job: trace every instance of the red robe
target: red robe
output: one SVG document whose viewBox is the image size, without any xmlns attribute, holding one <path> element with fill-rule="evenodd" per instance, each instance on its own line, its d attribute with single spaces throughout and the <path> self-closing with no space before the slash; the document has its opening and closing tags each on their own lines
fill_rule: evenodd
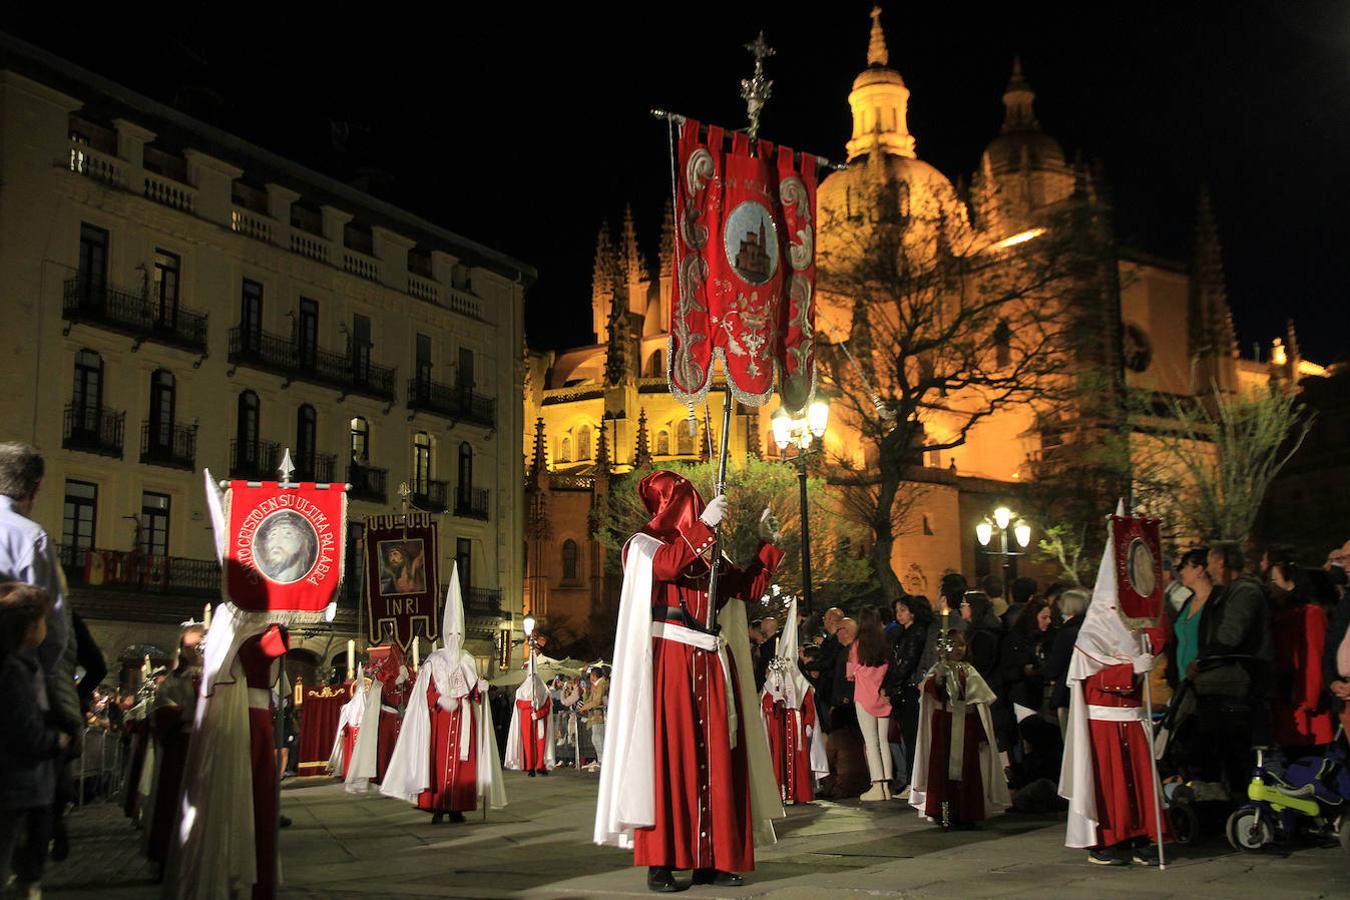
<svg viewBox="0 0 1350 900">
<path fill-rule="evenodd" d="M 180 706 L 163 706 L 154 711 L 150 720 L 152 730 L 158 740 L 159 766 L 159 780 L 154 793 L 154 809 L 146 842 L 147 859 L 161 864 L 166 862 L 173 833 L 180 820 L 178 812 L 184 771 L 191 739 L 192 712 Z M 194 678 L 191 683 L 196 686 L 200 679 Z"/>
<path fill-rule="evenodd" d="M 343 726 L 342 738 L 343 742 L 343 753 L 341 777 L 345 780 L 350 767 L 360 727 L 347 724 Z"/>
<path fill-rule="evenodd" d="M 815 726 L 815 703 L 809 692 L 800 710 L 788 708 L 784 702 L 776 701 L 766 693 L 761 700 L 775 776 L 783 800 L 788 803 L 811 802 L 814 797 L 813 773 L 810 761 L 810 739 L 806 734 L 806 729 Z"/>
<path fill-rule="evenodd" d="M 924 798 L 924 815 L 939 823 L 943 821 L 942 803 L 948 803 L 948 820 L 953 823 L 973 823 L 985 820 L 985 794 L 981 769 L 980 746 L 988 741 L 978 709 L 974 704 L 968 705 L 965 717 L 960 780 L 953 782 L 949 776 L 953 712 L 944 708 L 948 699 L 936 678 L 927 678 L 922 689 L 937 701 L 929 722 L 929 755 L 925 763 L 927 767 L 926 792 Z M 966 676 L 962 671 L 958 676 L 964 693 Z"/>
<path fill-rule="evenodd" d="M 402 716 L 397 711 L 406 705 L 407 684 L 394 685 L 385 684 L 382 691 L 378 727 L 377 755 L 375 783 L 381 783 L 394 750 L 402 723 Z"/>
<path fill-rule="evenodd" d="M 433 679 L 427 688 L 426 701 L 430 710 L 431 739 L 429 749 L 431 754 L 430 773 L 433 786 L 420 794 L 416 803 L 419 809 L 435 812 L 450 811 L 470 812 L 476 809 L 478 736 L 472 714 L 466 717 L 459 706 L 452 712 L 445 711 L 438 703 L 440 696 Z M 462 732 L 466 727 L 469 731 L 468 755 L 466 759 L 460 759 Z M 477 704 L 480 695 L 475 689 L 470 695 L 471 704 Z"/>
<path fill-rule="evenodd" d="M 727 706 L 727 683 L 719 654 L 676 641 L 653 637 L 654 765 L 655 825 L 634 830 L 634 865 L 686 869 L 713 868 L 727 872 L 753 870 L 753 826 L 744 733 L 747 726 L 760 727 L 755 708 L 736 709 L 739 738 L 731 747 Z M 683 620 L 664 614 L 665 609 L 683 609 L 697 622 L 707 621 L 708 557 L 715 534 L 697 519 L 690 524 L 682 523 L 680 533 L 665 541 L 653 558 L 653 620 L 684 624 Z M 719 594 L 722 600 L 735 596 L 752 602 L 761 597 L 783 554 L 771 545 L 763 545 L 756 559 L 745 572 L 727 564 L 719 573 Z M 735 662 L 727 656 L 732 679 L 736 679 Z"/>
<path fill-rule="evenodd" d="M 546 772 L 548 768 L 547 761 L 547 728 L 540 727 L 551 714 L 552 706 L 551 700 L 546 699 L 541 707 L 535 708 L 528 699 L 516 699 L 515 704 L 517 712 L 516 720 L 520 731 L 522 771 Z"/>
<path fill-rule="evenodd" d="M 1302 603 L 1282 609 L 1274 616 L 1272 628 L 1276 654 L 1277 691 L 1272 707 L 1274 734 L 1277 744 L 1286 747 L 1303 747 L 1330 743 L 1334 735 L 1333 722 L 1329 707 L 1323 697 L 1323 651 L 1328 625 L 1326 613 L 1316 603 Z"/>
<path fill-rule="evenodd" d="M 1092 719 L 1089 714 L 1088 726 L 1093 760 L 1100 846 L 1108 847 L 1133 838 L 1146 837 L 1158 843 L 1155 809 L 1156 794 L 1150 757 L 1150 740 L 1138 721 L 1117 722 Z M 1130 662 L 1101 669 L 1083 681 L 1084 699 L 1089 706 L 1136 708 L 1142 707 L 1142 682 L 1135 678 Z M 1162 818 L 1164 842 L 1173 840 L 1165 808 Z"/>
<path fill-rule="evenodd" d="M 271 703 L 272 663 L 287 651 L 287 640 L 284 633 L 275 624 L 262 634 L 248 639 L 239 648 L 239 658 L 250 690 L 267 690 L 269 700 L 268 707 L 255 706 L 252 697 L 249 705 L 250 747 L 253 793 L 253 819 L 256 853 L 257 879 L 253 888 L 253 900 L 268 900 L 276 896 L 277 853 L 276 834 L 278 809 L 276 793 L 277 785 L 276 752 L 274 728 L 275 707 Z"/>
</svg>

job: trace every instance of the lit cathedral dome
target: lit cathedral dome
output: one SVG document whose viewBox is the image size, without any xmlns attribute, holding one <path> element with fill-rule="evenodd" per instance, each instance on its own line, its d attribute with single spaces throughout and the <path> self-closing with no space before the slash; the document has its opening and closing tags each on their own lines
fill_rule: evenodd
<svg viewBox="0 0 1350 900">
<path fill-rule="evenodd" d="M 1042 131 L 1035 117 L 1033 107 L 1035 95 L 1022 75 L 1020 59 L 1014 59 L 1012 77 L 1003 97 L 1005 112 L 1001 133 L 991 141 L 986 150 L 993 174 L 1000 175 L 1026 168 L 1062 170 L 1067 166 L 1063 150 L 1056 140 Z"/>
</svg>

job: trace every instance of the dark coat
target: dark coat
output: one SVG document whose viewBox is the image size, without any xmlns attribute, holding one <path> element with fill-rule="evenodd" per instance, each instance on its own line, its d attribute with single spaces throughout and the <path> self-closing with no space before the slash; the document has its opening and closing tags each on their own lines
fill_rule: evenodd
<svg viewBox="0 0 1350 900">
<path fill-rule="evenodd" d="M 17 651 L 9 654 L 0 663 L 0 809 L 17 810 L 50 805 L 53 801 L 56 775 L 55 759 L 60 754 L 59 731 L 49 724 L 43 677 L 39 673 L 38 662 L 32 651 Z"/>
<path fill-rule="evenodd" d="M 1050 635 L 1039 635 L 1032 637 L 1015 630 L 1004 636 L 1000 650 L 999 666 L 1000 694 L 1009 701 L 1034 710 L 1039 710 L 1042 704 L 1044 680 L 1043 661 Z M 1030 675 L 1026 671 L 1027 666 L 1033 667 Z"/>
<path fill-rule="evenodd" d="M 915 685 L 921 682 L 926 673 L 920 666 L 931 627 L 914 621 L 908 628 L 900 629 L 894 637 L 891 669 L 887 679 L 900 686 Z"/>
<path fill-rule="evenodd" d="M 1066 621 L 1055 634 L 1043 670 L 1044 678 L 1054 683 L 1051 698 L 1051 705 L 1056 708 L 1067 708 L 1070 704 L 1070 696 L 1067 681 L 1067 675 L 1077 638 L 1083 622 L 1083 614 L 1078 614 Z"/>
</svg>

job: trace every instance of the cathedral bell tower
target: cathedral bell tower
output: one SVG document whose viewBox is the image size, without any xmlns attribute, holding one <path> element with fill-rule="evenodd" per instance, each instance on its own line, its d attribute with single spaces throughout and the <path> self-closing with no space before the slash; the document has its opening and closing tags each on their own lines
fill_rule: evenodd
<svg viewBox="0 0 1350 900">
<path fill-rule="evenodd" d="M 915 139 L 907 130 L 907 110 L 910 93 L 899 72 L 889 67 L 889 53 L 880 23 L 881 9 L 875 5 L 871 12 L 872 21 L 867 60 L 869 65 L 855 80 L 848 101 L 853 115 L 853 133 L 846 145 L 849 162 L 867 154 L 877 146 L 886 154 L 915 158 Z"/>
</svg>

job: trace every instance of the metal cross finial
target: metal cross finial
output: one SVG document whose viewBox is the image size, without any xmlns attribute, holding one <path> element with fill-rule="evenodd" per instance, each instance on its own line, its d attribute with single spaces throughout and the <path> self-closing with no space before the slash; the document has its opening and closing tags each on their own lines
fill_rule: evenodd
<svg viewBox="0 0 1350 900">
<path fill-rule="evenodd" d="M 292 479 L 295 469 L 291 457 L 289 447 L 287 447 L 284 452 L 283 458 L 278 468 L 281 484 L 288 485 L 293 484 Z"/>
<path fill-rule="evenodd" d="M 761 30 L 755 40 L 744 46 L 755 58 L 754 72 L 750 79 L 743 79 L 741 83 L 741 96 L 746 102 L 749 121 L 748 133 L 751 139 L 756 138 L 762 109 L 765 103 L 771 96 L 773 81 L 764 77 L 763 61 L 776 53 L 767 43 Z"/>
</svg>

